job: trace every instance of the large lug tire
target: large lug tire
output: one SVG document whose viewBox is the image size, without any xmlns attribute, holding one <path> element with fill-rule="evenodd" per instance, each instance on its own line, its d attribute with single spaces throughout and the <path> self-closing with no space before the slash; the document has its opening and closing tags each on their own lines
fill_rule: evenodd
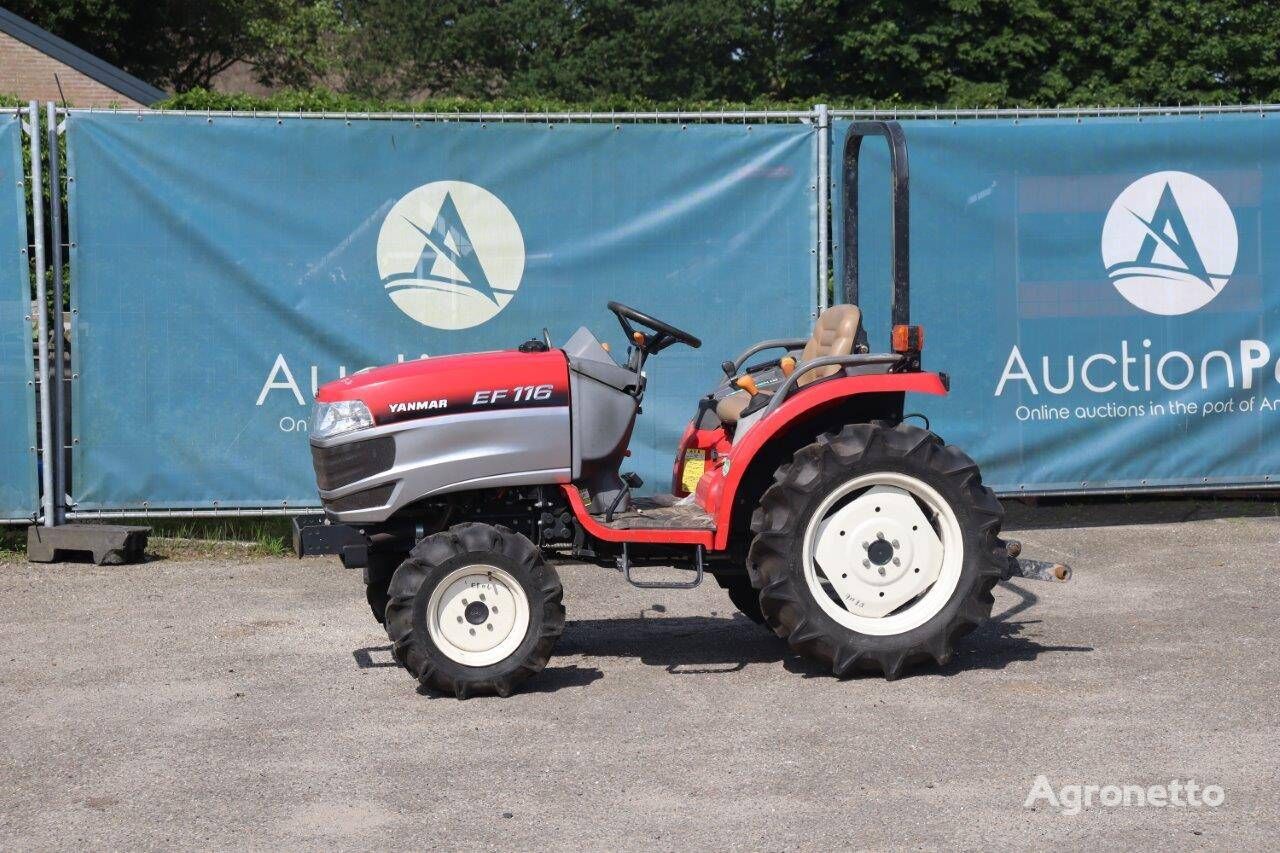
<svg viewBox="0 0 1280 853">
<path fill-rule="evenodd" d="M 842 679 L 865 669 L 895 679 L 906 666 L 931 659 L 942 666 L 951 659 L 955 640 L 990 617 L 993 586 L 1000 580 L 1007 556 L 999 535 L 1004 511 L 992 492 L 983 486 L 977 465 L 966 454 L 925 430 L 906 425 L 854 424 L 820 437 L 779 468 L 752 519 L 753 540 L 748 559 L 766 623 L 798 653 L 823 663 Z"/>
<path fill-rule="evenodd" d="M 395 658 L 424 685 L 462 699 L 481 694 L 510 695 L 517 684 L 543 670 L 566 622 L 559 576 L 529 539 L 504 527 L 468 522 L 422 539 L 392 576 L 386 610 L 386 627 Z"/>
<path fill-rule="evenodd" d="M 371 551 L 368 556 L 368 564 L 364 570 L 364 579 L 366 587 L 366 598 L 375 619 L 382 625 L 386 622 L 386 609 L 389 599 L 388 589 L 395 571 L 408 556 L 407 552 L 391 551 Z"/>
</svg>

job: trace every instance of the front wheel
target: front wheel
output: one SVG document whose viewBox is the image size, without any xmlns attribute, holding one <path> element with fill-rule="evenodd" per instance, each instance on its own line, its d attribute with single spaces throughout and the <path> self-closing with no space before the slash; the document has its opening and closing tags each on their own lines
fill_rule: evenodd
<svg viewBox="0 0 1280 853">
<path fill-rule="evenodd" d="M 565 617 L 559 576 L 529 539 L 504 527 L 468 522 L 422 539 L 391 577 L 385 624 L 397 660 L 424 685 L 463 699 L 485 692 L 508 697 L 518 683 L 542 671 L 564 627 Z"/>
<path fill-rule="evenodd" d="M 902 424 L 892 428 L 856 423 L 796 451 L 791 462 L 781 467 L 753 517 L 749 564 L 761 589 L 761 607 L 766 623 L 798 652 L 828 665 L 837 676 L 847 677 L 859 670 L 879 671 L 895 679 L 906 665 L 931 659 L 942 665 L 950 660 L 955 640 L 989 617 L 993 601 L 991 590 L 1003 573 L 1004 546 L 998 536 L 1004 511 L 992 492 L 982 485 L 978 468 L 969 457 L 928 431 Z"/>
</svg>

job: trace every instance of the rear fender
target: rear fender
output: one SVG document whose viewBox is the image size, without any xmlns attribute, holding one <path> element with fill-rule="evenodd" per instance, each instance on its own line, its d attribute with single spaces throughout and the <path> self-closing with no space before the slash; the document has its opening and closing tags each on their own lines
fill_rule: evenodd
<svg viewBox="0 0 1280 853">
<path fill-rule="evenodd" d="M 850 422 L 864 422 L 882 417 L 902 417 L 902 398 L 907 392 L 940 395 L 947 394 L 947 382 L 940 374 L 920 372 L 877 374 L 832 379 L 816 383 L 791 396 L 775 411 L 754 425 L 718 466 L 707 472 L 697 486 L 698 501 L 716 520 L 714 550 L 728 548 L 733 525 L 745 525 L 778 464 L 782 462 L 777 451 L 781 448 L 793 452 L 825 430 Z M 735 513 L 746 515 L 735 519 Z"/>
</svg>

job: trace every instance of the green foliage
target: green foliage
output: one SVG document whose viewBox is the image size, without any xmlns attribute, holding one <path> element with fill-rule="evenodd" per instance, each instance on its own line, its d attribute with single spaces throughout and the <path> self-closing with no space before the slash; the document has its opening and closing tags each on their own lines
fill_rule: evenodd
<svg viewBox="0 0 1280 853">
<path fill-rule="evenodd" d="M 237 109 L 367 109 L 640 109 L 661 105 L 807 105 L 819 100 L 842 106 L 1035 106 L 1280 100 L 1280 3 L 1243 0 L 899 0 L 203 0 L 10 0 L 12 9 L 152 82 L 184 92 L 209 87 L 216 74 L 236 62 L 247 62 L 262 81 L 292 90 L 267 100 L 236 100 Z M 231 104 L 195 90 L 173 104 L 192 108 L 229 108 Z"/>
<path fill-rule="evenodd" d="M 806 110 L 813 108 L 813 101 L 800 99 L 789 101 L 742 101 L 708 100 L 664 101 L 618 96 L 579 101 L 540 97 L 433 97 L 414 100 L 360 96 L 335 92 L 324 88 L 284 90 L 269 96 L 221 93 L 198 88 L 168 98 L 157 106 L 164 109 L 203 111 L 324 112 L 345 113 L 375 112 L 432 113 L 515 112 L 519 113 L 582 111 L 602 112 L 655 111 L 701 111 L 751 109 Z"/>
<path fill-rule="evenodd" d="M 253 64 L 263 79 L 297 81 L 325 73 L 333 65 L 337 44 L 346 32 L 335 0 L 84 0 L 6 0 L 8 9 L 158 87 L 181 91 L 198 86 L 208 86 L 216 75 L 242 60 Z"/>
</svg>

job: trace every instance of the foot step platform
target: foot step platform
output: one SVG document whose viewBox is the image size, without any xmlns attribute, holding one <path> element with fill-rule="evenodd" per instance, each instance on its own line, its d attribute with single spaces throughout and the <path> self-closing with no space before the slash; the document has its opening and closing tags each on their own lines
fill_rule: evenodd
<svg viewBox="0 0 1280 853">
<path fill-rule="evenodd" d="M 85 524 L 66 524 L 52 527 L 32 526 L 28 528 L 27 559 L 32 562 L 54 562 L 85 554 L 91 555 L 93 562 L 99 565 L 113 565 L 142 562 L 151 528 L 143 526 Z"/>
<path fill-rule="evenodd" d="M 612 521 L 605 521 L 603 516 L 597 517 L 604 526 L 617 530 L 714 530 L 715 524 L 714 519 L 700 507 L 691 501 L 685 502 L 670 495 L 659 495 L 654 497 L 633 499 L 631 509 L 614 513 Z"/>
</svg>

